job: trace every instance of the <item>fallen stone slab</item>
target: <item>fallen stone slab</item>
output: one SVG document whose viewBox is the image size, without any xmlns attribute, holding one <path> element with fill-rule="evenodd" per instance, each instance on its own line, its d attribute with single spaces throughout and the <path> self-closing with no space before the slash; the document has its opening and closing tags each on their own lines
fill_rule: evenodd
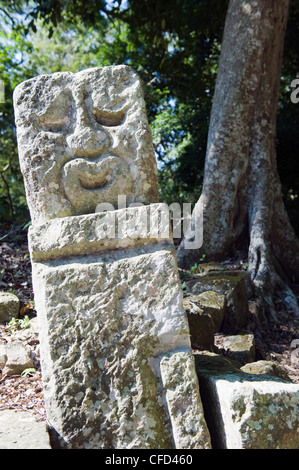
<svg viewBox="0 0 299 470">
<path fill-rule="evenodd" d="M 195 358 L 196 368 L 199 380 L 202 400 L 204 405 L 205 415 L 211 435 L 213 448 L 226 449 L 299 449 L 299 385 L 287 382 L 275 377 L 268 375 L 247 374 L 236 367 L 234 363 L 214 353 L 204 354 L 196 353 Z"/>
<path fill-rule="evenodd" d="M 239 270 L 229 270 L 226 263 L 212 262 L 206 263 L 200 263 L 196 269 L 196 273 L 202 276 L 208 275 L 213 276 L 214 274 L 219 275 L 219 272 L 227 273 L 229 275 L 232 273 L 236 272 L 242 275 L 244 278 L 246 286 L 247 296 L 250 299 L 253 295 L 253 289 L 252 282 L 250 277 L 250 273 L 248 271 L 237 269 Z"/>
<path fill-rule="evenodd" d="M 14 294 L 7 292 L 0 292 L 0 323 L 4 323 L 8 322 L 13 318 L 17 318 L 19 313 L 20 303 L 20 301 L 18 297 Z"/>
<path fill-rule="evenodd" d="M 23 411 L 5 410 L 0 410 L 0 449 L 51 449 L 50 440 L 45 421 L 37 421 L 32 413 Z"/>
</svg>

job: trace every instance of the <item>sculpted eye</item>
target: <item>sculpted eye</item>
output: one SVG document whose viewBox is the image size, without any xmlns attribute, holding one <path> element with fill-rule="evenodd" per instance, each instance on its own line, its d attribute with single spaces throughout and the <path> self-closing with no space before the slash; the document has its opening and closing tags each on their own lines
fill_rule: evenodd
<svg viewBox="0 0 299 470">
<path fill-rule="evenodd" d="M 93 116 L 97 123 L 98 123 L 103 126 L 112 127 L 118 126 L 122 124 L 124 120 L 125 116 L 125 111 L 109 112 L 96 109 L 98 108 L 93 108 L 92 113 Z"/>
<path fill-rule="evenodd" d="M 71 120 L 72 102 L 72 96 L 70 90 L 65 89 L 49 104 L 45 111 L 38 116 L 36 115 L 32 116 L 33 121 L 37 122 L 38 127 L 44 131 L 53 132 L 59 132 L 65 129 L 69 126 Z"/>
<path fill-rule="evenodd" d="M 47 131 L 54 132 L 58 132 L 62 130 L 66 127 L 69 122 L 69 118 L 70 117 L 66 116 L 62 118 L 55 119 L 55 117 L 50 118 L 44 117 L 39 119 L 39 124 L 42 129 Z"/>
</svg>

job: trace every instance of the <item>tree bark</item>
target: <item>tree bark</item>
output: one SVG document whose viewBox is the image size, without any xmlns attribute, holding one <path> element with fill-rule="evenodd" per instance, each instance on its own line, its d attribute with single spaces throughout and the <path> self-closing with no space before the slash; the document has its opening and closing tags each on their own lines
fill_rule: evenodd
<svg viewBox="0 0 299 470">
<path fill-rule="evenodd" d="M 284 207 L 276 162 L 276 120 L 283 47 L 290 0 L 231 0 L 227 13 L 216 85 L 211 114 L 202 194 L 192 213 L 192 221 L 195 231 L 199 219 L 203 217 L 203 246 L 197 250 L 185 249 L 186 242 L 191 235 L 186 234 L 177 251 L 178 264 L 182 268 L 188 268 L 205 253 L 207 259 L 219 260 L 228 256 L 238 241 L 247 240 L 249 269 L 256 293 L 266 301 L 273 313 L 273 296 L 277 289 L 284 293 L 285 300 L 294 313 L 299 314 L 294 295 L 287 285 L 286 279 L 299 278 L 299 244 Z"/>
</svg>

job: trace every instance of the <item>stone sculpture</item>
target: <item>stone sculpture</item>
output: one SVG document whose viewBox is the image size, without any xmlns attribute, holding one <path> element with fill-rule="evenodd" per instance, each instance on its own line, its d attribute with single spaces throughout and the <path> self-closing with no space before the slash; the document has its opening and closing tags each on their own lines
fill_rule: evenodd
<svg viewBox="0 0 299 470">
<path fill-rule="evenodd" d="M 14 98 L 20 163 L 25 183 L 27 198 L 33 224 L 39 223 L 55 218 L 95 212 L 98 202 L 117 204 L 119 194 L 125 195 L 128 203 L 138 202 L 146 204 L 158 201 L 157 174 L 155 159 L 139 77 L 126 66 L 87 69 L 76 74 L 64 72 L 40 76 L 26 81 L 16 88 Z"/>
<path fill-rule="evenodd" d="M 210 438 L 204 418 L 190 342 L 188 324 L 182 304 L 182 294 L 172 239 L 162 237 L 161 232 L 151 233 L 147 225 L 141 236 L 134 234 L 135 221 L 146 220 L 149 210 L 159 212 L 156 166 L 139 77 L 127 65 L 90 69 L 74 74 L 65 72 L 36 77 L 19 85 L 14 94 L 19 154 L 32 220 L 29 237 L 36 308 L 39 319 L 42 368 L 47 419 L 58 435 L 62 448 L 210 448 Z M 118 222 L 122 221 L 122 230 L 113 237 L 103 237 L 103 224 L 107 222 L 107 212 L 97 212 L 98 204 L 109 203 L 115 206 L 121 194 L 129 203 L 147 204 L 137 208 L 125 207 L 110 212 Z"/>
</svg>

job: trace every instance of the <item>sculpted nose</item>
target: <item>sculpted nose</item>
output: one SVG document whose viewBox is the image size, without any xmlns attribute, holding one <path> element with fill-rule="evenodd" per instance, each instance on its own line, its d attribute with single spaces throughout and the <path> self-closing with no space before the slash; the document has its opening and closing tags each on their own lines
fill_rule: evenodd
<svg viewBox="0 0 299 470">
<path fill-rule="evenodd" d="M 73 134 L 69 135 L 66 139 L 67 144 L 72 155 L 79 157 L 87 157 L 98 156 L 101 152 L 109 146 L 110 140 L 106 133 L 101 129 L 94 130 L 88 119 L 84 115 L 83 119 L 81 115 L 81 119 L 78 120 L 76 127 Z"/>
</svg>

